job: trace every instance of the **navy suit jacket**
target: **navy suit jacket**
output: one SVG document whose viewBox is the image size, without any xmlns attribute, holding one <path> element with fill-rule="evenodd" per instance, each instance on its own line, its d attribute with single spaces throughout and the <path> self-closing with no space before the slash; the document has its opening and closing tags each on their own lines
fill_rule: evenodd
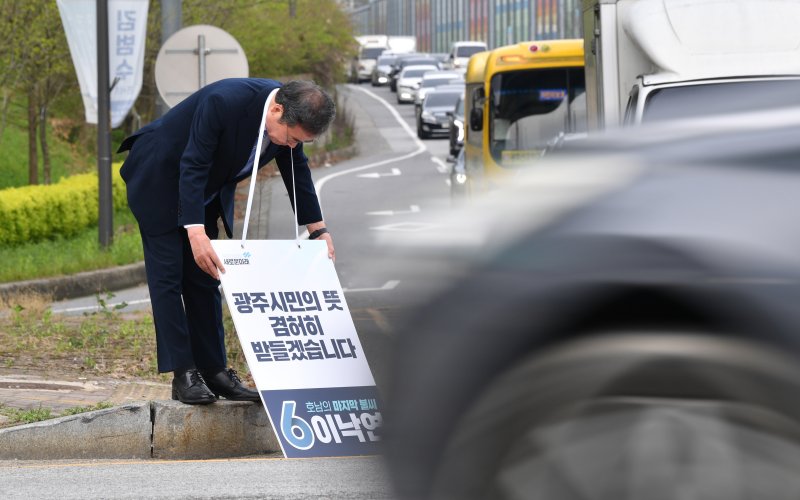
<svg viewBox="0 0 800 500">
<path fill-rule="evenodd" d="M 187 224 L 216 224 L 216 215 L 221 215 L 228 237 L 232 237 L 235 186 L 242 178 L 238 174 L 245 165 L 262 127 L 260 123 L 265 103 L 270 92 L 281 85 L 278 81 L 253 78 L 238 78 L 217 81 L 204 87 L 181 102 L 162 117 L 148 124 L 123 141 L 118 152 L 130 150 L 120 172 L 127 185 L 128 203 L 142 230 L 150 234 L 159 234 Z M 307 160 L 300 143 L 294 149 L 270 143 L 269 147 L 260 156 L 259 169 L 274 157 L 297 215 L 299 225 L 323 220 Z M 293 155 L 296 186 L 297 204 L 293 197 L 290 155 Z M 215 220 L 206 222 L 207 207 Z M 210 207 L 205 206 L 206 200 L 213 197 Z"/>
</svg>

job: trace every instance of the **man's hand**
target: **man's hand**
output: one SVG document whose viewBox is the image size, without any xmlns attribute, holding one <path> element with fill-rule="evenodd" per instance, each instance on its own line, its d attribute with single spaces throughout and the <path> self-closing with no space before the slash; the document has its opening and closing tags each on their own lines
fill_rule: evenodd
<svg viewBox="0 0 800 500">
<path fill-rule="evenodd" d="M 323 240 L 326 242 L 328 250 L 328 257 L 335 262 L 335 251 L 333 243 L 331 233 L 324 233 L 316 239 L 319 240 Z M 319 222 L 311 223 L 306 225 L 306 228 L 310 234 L 319 229 L 326 227 L 324 220 Z"/>
<path fill-rule="evenodd" d="M 224 274 L 225 270 L 220 260 L 211 245 L 210 240 L 206 234 L 205 229 L 201 226 L 187 227 L 187 232 L 194 259 L 198 266 L 202 270 L 218 281 L 220 272 Z"/>
<path fill-rule="evenodd" d="M 331 260 L 335 262 L 335 251 L 332 239 L 330 233 L 325 233 L 316 239 L 326 241 L 328 250 L 328 256 Z"/>
</svg>

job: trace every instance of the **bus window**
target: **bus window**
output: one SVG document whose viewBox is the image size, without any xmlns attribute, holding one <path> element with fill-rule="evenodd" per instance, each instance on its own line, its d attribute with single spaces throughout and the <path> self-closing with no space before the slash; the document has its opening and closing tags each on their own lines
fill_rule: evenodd
<svg viewBox="0 0 800 500">
<path fill-rule="evenodd" d="M 547 146 L 563 134 L 586 131 L 586 114 L 584 72 L 582 67 L 563 67 L 546 69 L 531 69 L 495 74 L 490 81 L 491 96 L 490 109 L 489 144 L 491 155 L 497 163 L 503 166 L 511 166 L 539 156 Z"/>
<path fill-rule="evenodd" d="M 482 130 L 484 101 L 485 101 L 483 88 L 478 87 L 473 90 L 471 96 L 472 102 L 470 116 L 469 118 L 471 130 L 476 131 Z M 480 144 L 481 134 L 473 134 L 477 140 L 476 144 Z"/>
</svg>

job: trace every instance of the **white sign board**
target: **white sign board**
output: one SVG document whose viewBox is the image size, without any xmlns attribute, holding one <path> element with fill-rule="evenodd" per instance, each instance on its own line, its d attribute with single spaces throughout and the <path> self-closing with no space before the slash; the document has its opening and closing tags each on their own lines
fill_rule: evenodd
<svg viewBox="0 0 800 500">
<path fill-rule="evenodd" d="M 143 76 L 144 57 L 148 10 L 148 0 L 108 0 L 109 22 L 109 82 L 118 79 L 110 95 L 111 127 L 117 127 L 121 125 L 141 91 Z M 76 71 L 85 109 L 86 123 L 96 124 L 98 111 L 97 70 L 97 35 L 96 0 L 56 0 L 60 13 L 71 55 Z"/>
<path fill-rule="evenodd" d="M 254 240 L 243 243 L 237 240 L 214 240 L 212 244 L 226 271 L 221 277 L 224 295 L 249 367 L 285 456 L 290 458 L 305 457 L 367 455 L 377 454 L 382 422 L 381 407 L 375 383 L 360 342 L 333 264 L 327 255 L 327 244 L 323 241 Z"/>
</svg>

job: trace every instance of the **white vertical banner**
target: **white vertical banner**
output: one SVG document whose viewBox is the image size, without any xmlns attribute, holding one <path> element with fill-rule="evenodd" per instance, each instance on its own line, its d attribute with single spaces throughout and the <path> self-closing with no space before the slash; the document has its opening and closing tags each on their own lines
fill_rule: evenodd
<svg viewBox="0 0 800 500">
<path fill-rule="evenodd" d="M 145 45 L 149 0 L 107 0 L 109 15 L 109 81 L 113 82 L 118 79 L 111 93 L 111 126 L 116 127 L 121 125 L 134 103 L 142 88 Z M 72 59 L 76 70 L 84 105 L 87 123 L 97 124 L 97 33 L 96 10 L 96 0 L 56 0 L 65 31 Z"/>
<path fill-rule="evenodd" d="M 289 458 L 378 454 L 382 423 L 381 403 L 375 383 L 351 316 L 332 261 L 328 258 L 326 241 L 251 240 L 244 243 L 232 240 L 213 240 L 212 245 L 227 271 L 220 276 L 226 302 L 250 370 L 285 456 Z"/>
</svg>

